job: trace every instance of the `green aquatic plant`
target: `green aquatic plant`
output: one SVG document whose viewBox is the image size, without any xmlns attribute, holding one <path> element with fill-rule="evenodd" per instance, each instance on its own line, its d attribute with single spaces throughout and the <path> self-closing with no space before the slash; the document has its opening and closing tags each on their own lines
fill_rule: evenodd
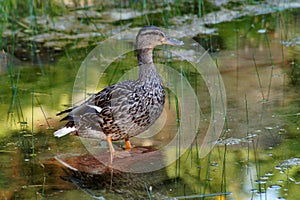
<svg viewBox="0 0 300 200">
<path fill-rule="evenodd" d="M 274 67 L 275 67 L 273 56 L 270 47 L 271 49 L 270 44 L 270 40 L 267 34 L 265 34 L 265 38 L 267 43 L 268 51 L 269 49 L 269 57 L 271 64 L 271 69 L 270 76 L 269 80 L 268 89 L 266 100 L 269 100 L 271 89 L 272 82 L 273 78 Z"/>
<path fill-rule="evenodd" d="M 256 72 L 256 73 L 258 80 L 259 86 L 261 93 L 263 102 L 264 100 L 265 102 L 265 98 L 263 89 L 262 85 L 261 80 L 258 69 L 255 58 L 254 54 L 253 56 L 252 56 Z"/>
</svg>

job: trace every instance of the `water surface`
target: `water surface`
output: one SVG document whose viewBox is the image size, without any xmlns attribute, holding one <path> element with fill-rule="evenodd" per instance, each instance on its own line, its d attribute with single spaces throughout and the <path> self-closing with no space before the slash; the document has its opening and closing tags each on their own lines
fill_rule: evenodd
<svg viewBox="0 0 300 200">
<path fill-rule="evenodd" d="M 200 134 L 189 150 L 178 160 L 170 166 L 154 172 L 142 174 L 116 173 L 91 174 L 86 172 L 96 169 L 88 165 L 85 173 L 75 172 L 59 164 L 55 158 L 64 154 L 79 159 L 79 155 L 88 153 L 79 138 L 70 136 L 59 139 L 53 137 L 52 132 L 63 125 L 55 114 L 71 105 L 73 84 L 80 63 L 90 50 L 66 51 L 66 56 L 61 57 L 55 63 L 34 67 L 23 61 L 10 72 L 1 74 L 0 122 L 1 126 L 1 159 L 0 172 L 1 194 L 4 199 L 105 199 L 152 199 L 165 199 L 184 196 L 199 199 L 296 199 L 300 195 L 299 188 L 299 147 L 300 121 L 299 64 L 300 60 L 299 41 L 300 33 L 299 8 L 263 15 L 242 17 L 233 21 L 210 25 L 218 31 L 210 35 L 196 35 L 195 40 L 202 41 L 202 45 L 208 47 L 219 68 L 225 85 L 227 100 L 227 110 L 226 121 L 222 135 L 215 147 L 205 158 L 199 159 L 198 145 L 202 139 Z M 171 138 L 177 129 L 176 106 L 174 95 L 170 92 L 166 107 L 167 125 L 161 132 L 150 139 L 137 139 L 132 142 L 139 146 L 158 148 Z M 174 68 L 181 66 L 197 95 L 200 103 L 202 120 L 210 120 L 211 105 L 207 90 L 200 74 L 189 71 L 188 63 L 174 59 Z M 136 66 L 135 53 L 129 53 L 109 67 L 99 89 L 116 81 L 132 66 Z M 205 131 L 209 122 L 205 122 L 200 131 Z M 98 165 L 97 161 L 89 160 L 90 164 Z"/>
</svg>

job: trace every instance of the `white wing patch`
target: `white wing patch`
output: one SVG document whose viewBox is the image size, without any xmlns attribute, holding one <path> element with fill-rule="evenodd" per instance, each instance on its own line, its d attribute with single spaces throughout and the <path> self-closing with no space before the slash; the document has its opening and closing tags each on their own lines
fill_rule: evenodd
<svg viewBox="0 0 300 200">
<path fill-rule="evenodd" d="M 74 127 L 64 127 L 54 132 L 54 136 L 57 137 L 62 137 L 76 130 L 76 128 Z"/>
<path fill-rule="evenodd" d="M 98 112 L 100 113 L 102 109 L 103 108 L 93 105 L 87 105 L 90 107 L 94 109 Z"/>
</svg>

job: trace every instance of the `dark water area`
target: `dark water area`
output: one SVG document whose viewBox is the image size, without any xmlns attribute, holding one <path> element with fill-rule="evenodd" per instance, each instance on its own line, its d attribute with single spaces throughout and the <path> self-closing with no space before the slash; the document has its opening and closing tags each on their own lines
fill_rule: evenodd
<svg viewBox="0 0 300 200">
<path fill-rule="evenodd" d="M 227 111 L 223 131 L 211 150 L 204 157 L 200 156 L 203 135 L 209 128 L 214 106 L 204 78 L 190 63 L 164 49 L 154 51 L 154 60 L 157 65 L 164 63 L 187 79 L 199 102 L 201 123 L 197 136 L 180 158 L 170 162 L 172 153 L 176 152 L 180 153 L 181 149 L 175 147 L 162 155 L 157 151 L 167 145 L 176 135 L 180 118 L 178 108 L 178 100 L 171 87 L 167 91 L 167 99 L 164 111 L 159 121 L 148 131 L 132 140 L 137 150 L 129 157 L 115 159 L 119 168 L 108 170 L 106 161 L 108 157 L 106 142 L 81 139 L 75 136 L 68 136 L 54 139 L 53 132 L 63 125 L 56 114 L 80 100 L 81 94 L 74 90 L 74 82 L 78 78 L 82 63 L 89 54 L 105 38 L 102 34 L 87 37 L 83 34 L 77 39 L 59 26 L 53 26 L 53 33 L 35 36 L 26 42 L 20 42 L 15 54 L 8 51 L 13 43 L 9 41 L 6 50 L 1 53 L 0 88 L 0 189 L 1 199 L 214 199 L 218 200 L 225 199 L 298 199 L 300 176 L 300 56 L 300 8 L 281 9 L 280 4 L 276 12 L 266 12 L 267 8 L 256 10 L 256 14 L 250 13 L 249 9 L 217 9 L 199 18 L 189 14 L 185 7 L 178 6 L 175 10 L 182 11 L 181 15 L 171 12 L 168 20 L 171 30 L 182 31 L 205 48 L 218 68 L 225 88 Z M 152 20 L 153 24 L 163 26 L 159 16 L 166 16 L 166 10 L 162 8 L 146 13 L 133 12 L 129 9 L 122 11 L 122 26 L 112 11 L 106 12 L 99 18 L 99 12 L 89 12 L 91 19 L 106 24 L 103 33 L 112 35 L 128 28 L 139 28 L 145 20 Z M 137 65 L 136 54 L 132 51 L 119 57 L 110 64 L 101 75 L 101 80 L 95 84 L 96 88 L 87 86 L 86 95 L 95 89 L 101 89 L 120 80 L 132 78 L 130 72 Z M 155 162 L 160 158 L 160 163 L 171 163 L 167 166 L 156 170 L 146 160 Z M 28 49 L 28 41 L 35 41 L 37 45 L 34 53 Z M 192 51 L 180 52 L 190 59 L 196 53 Z M 123 151 L 124 142 L 115 142 L 118 151 Z M 126 169 L 145 169 L 145 173 L 133 173 Z M 61 16 L 61 24 L 69 25 L 66 19 Z M 127 38 L 134 38 L 136 34 L 129 34 Z M 173 80 L 166 72 L 163 76 Z M 213 15 L 218 20 L 209 21 Z M 198 6 L 193 12 L 199 14 Z M 42 23 L 42 16 L 36 23 Z M 69 23 L 74 19 L 69 16 Z"/>
</svg>

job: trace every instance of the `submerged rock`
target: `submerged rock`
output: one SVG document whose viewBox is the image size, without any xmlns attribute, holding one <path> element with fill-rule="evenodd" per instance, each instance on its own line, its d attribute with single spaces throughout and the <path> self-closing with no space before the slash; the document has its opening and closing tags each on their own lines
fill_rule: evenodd
<svg viewBox="0 0 300 200">
<path fill-rule="evenodd" d="M 234 19 L 241 17 L 242 15 L 240 11 L 231 10 L 223 8 L 219 11 L 210 13 L 204 16 L 201 21 L 200 25 L 211 24 L 217 24 L 222 22 L 231 21 Z"/>
<path fill-rule="evenodd" d="M 159 13 L 163 12 L 163 9 L 147 10 L 140 12 L 136 10 L 130 9 L 114 9 L 108 11 L 102 12 L 102 21 L 109 22 L 116 22 L 122 20 L 128 20 L 140 17 L 144 15 L 151 14 Z"/>
<path fill-rule="evenodd" d="M 203 19 L 201 18 L 197 18 L 197 16 L 189 16 L 185 15 L 184 17 L 175 17 L 169 21 L 172 23 L 177 25 L 176 26 L 172 28 L 176 32 L 172 33 L 172 37 L 176 37 L 179 38 L 183 36 L 183 34 L 189 37 L 194 37 L 200 34 L 212 34 L 216 32 L 218 30 L 214 28 L 208 28 L 204 26 L 203 25 Z"/>
<path fill-rule="evenodd" d="M 214 5 L 219 7 L 227 4 L 233 0 L 206 0 L 209 2 Z"/>
<path fill-rule="evenodd" d="M 45 16 L 29 16 L 21 20 L 11 19 L 9 20 L 18 25 L 18 29 L 11 31 L 9 23 L 3 30 L 3 36 L 9 38 L 12 36 L 22 39 L 26 43 L 37 42 L 39 47 L 52 48 L 56 51 L 62 50 L 70 44 L 74 44 L 71 48 L 83 48 L 88 47 L 91 43 L 94 44 L 108 37 L 121 32 L 131 26 L 134 19 L 140 20 L 141 16 L 160 13 L 171 9 L 170 6 L 174 2 L 162 3 L 154 1 L 153 9 L 146 9 L 141 11 L 131 8 L 109 9 L 102 11 L 97 10 L 97 6 L 92 6 L 70 10 L 62 16 L 49 17 L 49 15 Z M 209 0 L 210 3 L 219 6 L 224 6 L 217 11 L 208 13 L 199 19 L 196 15 L 190 15 L 176 16 L 168 20 L 171 29 L 179 31 L 172 36 L 180 38 L 183 32 L 187 37 L 194 37 L 198 35 L 217 35 L 219 31 L 215 28 L 210 28 L 206 25 L 216 24 L 237 19 L 244 16 L 252 16 L 271 13 L 287 9 L 300 7 L 300 3 L 293 1 L 268 1 L 255 5 L 237 4 L 232 8 L 224 7 L 229 2 L 236 2 L 238 1 L 223 0 L 219 1 Z M 298 40 L 287 41 L 286 46 L 291 45 L 298 44 Z M 265 34 L 268 30 L 265 30 L 261 33 Z"/>
<path fill-rule="evenodd" d="M 156 171 L 145 173 L 133 173 L 127 172 L 138 165 L 143 168 L 152 167 L 150 166 L 146 166 L 144 162 L 146 153 L 147 160 L 152 158 L 152 156 L 159 156 L 153 149 L 141 148 L 137 148 L 140 152 L 130 153 L 132 156 L 121 158 L 115 158 L 113 164 L 113 168 L 108 167 L 106 162 L 109 160 L 109 153 L 105 152 L 97 157 L 87 154 L 83 155 L 77 154 L 63 154 L 55 157 L 55 159 L 49 159 L 44 161 L 43 164 L 48 168 L 53 165 L 64 170 L 64 174 L 58 174 L 57 177 L 61 177 L 65 181 L 73 183 L 80 189 L 87 193 L 92 197 L 101 198 L 104 193 L 104 197 L 109 194 L 101 192 L 104 190 L 110 191 L 121 196 L 126 196 L 126 199 L 131 198 L 138 198 L 142 199 L 147 198 L 147 193 L 145 192 L 145 185 L 155 187 L 159 186 L 163 181 L 170 179 L 163 169 Z M 155 154 L 148 156 L 149 151 Z M 55 173 L 52 177 L 56 177 Z"/>
</svg>

